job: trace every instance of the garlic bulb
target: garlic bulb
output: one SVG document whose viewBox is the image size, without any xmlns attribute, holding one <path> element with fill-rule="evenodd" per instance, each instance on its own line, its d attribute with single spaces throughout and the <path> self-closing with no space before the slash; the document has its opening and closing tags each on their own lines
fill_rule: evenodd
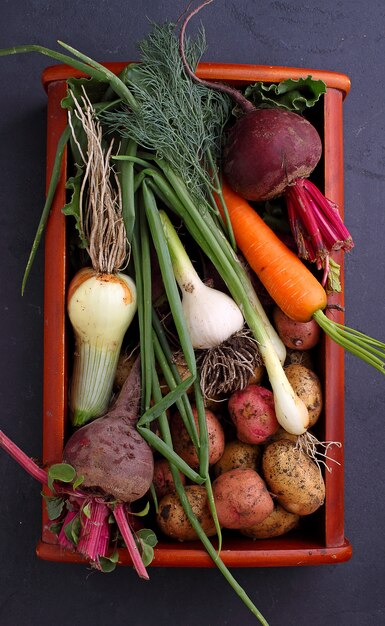
<svg viewBox="0 0 385 626">
<path fill-rule="evenodd" d="M 198 275 L 179 238 L 171 222 L 165 213 L 161 210 L 160 215 L 170 254 L 175 277 L 182 293 L 182 307 L 192 345 L 195 349 L 208 349 L 217 347 L 243 328 L 244 320 L 241 310 L 229 295 L 205 285 Z"/>
<path fill-rule="evenodd" d="M 244 322 L 243 316 L 239 308 L 231 297 L 222 292 L 207 286 L 197 276 L 193 283 L 190 279 L 187 289 L 184 285 L 180 285 L 183 294 L 182 305 L 188 329 L 192 344 L 195 349 L 209 349 L 220 345 L 235 333 L 242 329 Z"/>
</svg>

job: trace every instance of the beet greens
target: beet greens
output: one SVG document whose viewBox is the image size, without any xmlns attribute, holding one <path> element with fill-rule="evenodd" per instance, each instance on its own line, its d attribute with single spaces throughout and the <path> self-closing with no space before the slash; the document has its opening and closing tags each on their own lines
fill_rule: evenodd
<svg viewBox="0 0 385 626">
<path fill-rule="evenodd" d="M 336 206 L 326 198 L 308 178 L 320 160 L 322 152 L 321 138 L 314 126 L 299 114 L 279 108 L 264 108 L 258 108 L 238 90 L 228 85 L 203 80 L 191 69 L 185 54 L 185 30 L 190 19 L 214 0 L 206 0 L 186 16 L 180 30 L 179 48 L 185 71 L 194 83 L 210 87 L 229 96 L 236 105 L 241 114 L 228 131 L 222 154 L 222 169 L 230 186 L 244 199 L 261 202 L 283 195 L 287 202 L 290 226 L 301 257 L 315 263 L 318 269 L 324 269 L 322 284 L 326 285 L 329 269 L 329 257 L 333 250 L 350 250 L 353 246 L 352 237 L 344 225 Z"/>
<path fill-rule="evenodd" d="M 49 518 L 54 522 L 53 529 L 57 534 L 60 545 L 75 550 L 86 558 L 96 569 L 111 571 L 119 558 L 116 549 L 111 552 L 112 534 L 111 513 L 137 572 L 141 578 L 149 579 L 140 553 L 148 549 L 142 535 L 135 535 L 131 529 L 130 504 L 146 495 L 151 486 L 153 473 L 153 457 L 152 450 L 136 430 L 140 398 L 140 366 L 138 361 L 133 367 L 114 405 L 106 415 L 75 431 L 69 439 L 63 453 L 63 462 L 53 465 L 46 471 L 40 468 L 0 431 L 0 446 L 12 456 L 26 471 L 49 489 L 51 493 L 44 495 Z M 154 546 L 153 532 L 148 540 Z"/>
</svg>

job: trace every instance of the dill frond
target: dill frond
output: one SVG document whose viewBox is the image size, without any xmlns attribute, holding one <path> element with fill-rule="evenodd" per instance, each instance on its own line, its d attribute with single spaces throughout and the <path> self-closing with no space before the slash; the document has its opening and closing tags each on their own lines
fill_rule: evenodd
<svg viewBox="0 0 385 626">
<path fill-rule="evenodd" d="M 207 199 L 208 191 L 212 186 L 209 170 L 212 165 L 208 160 L 210 155 L 216 160 L 219 154 L 223 129 L 230 116 L 232 104 L 228 96 L 201 85 L 192 82 L 185 74 L 179 52 L 178 41 L 173 22 L 161 25 L 153 24 L 152 32 L 140 43 L 141 63 L 134 66 L 133 71 L 127 73 L 127 84 L 139 105 L 134 112 L 126 106 L 118 110 L 103 113 L 103 122 L 110 130 L 134 140 L 142 147 L 155 152 L 157 156 L 165 160 L 174 171 L 182 178 L 192 194 L 198 199 Z M 191 67 L 195 68 L 205 52 L 206 42 L 204 30 L 202 26 L 195 40 L 186 39 L 186 56 Z"/>
</svg>

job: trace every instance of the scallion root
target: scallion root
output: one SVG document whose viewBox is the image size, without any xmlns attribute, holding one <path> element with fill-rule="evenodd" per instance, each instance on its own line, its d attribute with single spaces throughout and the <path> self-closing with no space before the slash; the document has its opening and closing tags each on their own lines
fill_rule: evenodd
<svg viewBox="0 0 385 626">
<path fill-rule="evenodd" d="M 328 455 L 328 452 L 333 445 L 342 449 L 342 443 L 334 441 L 319 441 L 313 434 L 308 431 L 297 437 L 296 449 L 310 457 L 317 465 L 320 471 L 324 467 L 329 472 L 333 471 L 328 462 L 331 462 L 340 465 L 339 461 Z"/>
<path fill-rule="evenodd" d="M 82 235 L 88 243 L 87 251 L 90 257 L 94 269 L 99 272 L 110 274 L 122 269 L 127 261 L 127 244 L 126 233 L 122 215 L 122 202 L 120 184 L 117 176 L 110 165 L 113 145 L 113 139 L 106 152 L 103 147 L 103 133 L 101 124 L 96 119 L 94 109 L 84 89 L 84 94 L 80 104 L 72 92 L 72 97 L 75 105 L 74 114 L 80 122 L 87 141 L 87 155 L 83 152 L 74 130 L 71 113 L 69 113 L 69 124 L 85 168 L 79 201 Z"/>
<path fill-rule="evenodd" d="M 200 368 L 200 380 L 202 392 L 205 398 L 211 400 L 229 394 L 246 387 L 255 369 L 262 361 L 257 342 L 246 328 L 234 334 L 226 341 L 215 347 L 201 352 L 198 356 L 197 361 Z"/>
</svg>

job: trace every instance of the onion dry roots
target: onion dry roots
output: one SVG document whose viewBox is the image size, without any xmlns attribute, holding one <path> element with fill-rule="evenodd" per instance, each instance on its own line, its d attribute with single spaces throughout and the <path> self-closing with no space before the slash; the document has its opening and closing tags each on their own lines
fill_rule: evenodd
<svg viewBox="0 0 385 626">
<path fill-rule="evenodd" d="M 203 352 L 198 356 L 198 360 L 200 367 L 200 382 L 203 395 L 207 399 L 215 399 L 224 395 L 230 394 L 237 390 L 245 388 L 254 372 L 255 368 L 262 363 L 261 357 L 257 343 L 248 330 L 242 330 L 232 335 L 229 339 L 218 346 Z"/>
</svg>

